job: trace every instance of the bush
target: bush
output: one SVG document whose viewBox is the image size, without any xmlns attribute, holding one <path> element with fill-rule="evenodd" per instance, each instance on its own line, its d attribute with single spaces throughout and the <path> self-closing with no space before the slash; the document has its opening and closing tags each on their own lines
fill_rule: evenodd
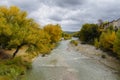
<svg viewBox="0 0 120 80">
<path fill-rule="evenodd" d="M 71 40 L 70 43 L 75 45 L 76 47 L 78 45 L 78 41 L 74 40 Z"/>
<path fill-rule="evenodd" d="M 114 52 L 116 52 L 120 58 L 120 31 L 119 29 L 116 35 L 116 39 L 115 39 L 113 48 Z"/>
<path fill-rule="evenodd" d="M 79 33 L 80 37 L 78 38 L 83 42 L 93 44 L 94 43 L 94 39 L 98 37 L 99 37 L 98 25 L 96 24 L 84 24 L 80 32 Z"/>
<path fill-rule="evenodd" d="M 100 43 L 97 38 L 94 40 L 94 46 L 98 49 L 100 47 Z"/>
<path fill-rule="evenodd" d="M 80 31 L 73 33 L 73 35 L 71 36 L 76 37 L 80 37 L 79 32 Z"/>
<path fill-rule="evenodd" d="M 107 32 L 103 32 L 100 37 L 100 41 L 99 39 L 100 43 L 100 48 L 106 51 L 113 51 L 113 46 L 115 39 L 116 35 L 114 31 L 110 31 L 108 30 Z"/>
<path fill-rule="evenodd" d="M 72 38 L 70 37 L 64 37 L 64 40 L 68 40 Z"/>
<path fill-rule="evenodd" d="M 64 39 L 64 40 L 68 40 L 72 38 L 71 35 L 64 32 L 63 31 L 62 36 Z"/>
<path fill-rule="evenodd" d="M 101 58 L 105 59 L 106 57 L 106 55 L 101 55 Z"/>
<path fill-rule="evenodd" d="M 20 76 L 25 74 L 27 69 L 30 69 L 31 67 L 31 63 L 30 62 L 26 62 L 21 59 L 21 57 L 17 57 L 13 59 L 4 60 L 0 60 L 0 80 L 3 79 L 3 80 L 7 80 L 7 78 L 10 78 L 8 80 L 17 80 Z"/>
</svg>

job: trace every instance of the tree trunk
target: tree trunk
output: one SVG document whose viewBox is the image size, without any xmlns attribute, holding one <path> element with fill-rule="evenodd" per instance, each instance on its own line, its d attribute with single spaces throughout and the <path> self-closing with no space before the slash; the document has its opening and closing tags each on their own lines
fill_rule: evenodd
<svg viewBox="0 0 120 80">
<path fill-rule="evenodd" d="M 16 49 L 16 50 L 13 54 L 12 58 L 14 58 L 18 52 L 21 46 L 18 46 Z"/>
</svg>

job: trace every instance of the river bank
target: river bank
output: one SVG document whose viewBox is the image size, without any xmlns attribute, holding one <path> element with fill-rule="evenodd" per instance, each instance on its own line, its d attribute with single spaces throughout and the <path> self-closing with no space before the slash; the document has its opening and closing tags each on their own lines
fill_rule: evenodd
<svg viewBox="0 0 120 80">
<path fill-rule="evenodd" d="M 31 56 L 26 55 L 25 50 L 25 48 L 22 48 L 18 54 L 18 56 L 22 56 L 22 62 L 19 62 L 20 58 L 13 61 L 16 65 L 16 62 L 20 67 L 19 63 L 22 63 L 22 65 L 26 65 L 27 63 L 25 62 L 31 60 L 32 69 L 30 69 L 25 72 L 22 72 L 27 69 L 20 71 L 21 75 L 18 77 L 16 78 L 20 78 L 22 74 L 23 77 L 23 78 L 27 78 L 24 80 L 120 80 L 120 73 L 119 75 L 120 67 L 119 69 L 120 64 L 119 61 L 112 57 L 108 55 L 104 52 L 98 49 L 96 50 L 97 49 L 93 46 L 86 44 L 78 44 L 78 46 L 75 46 L 70 44 L 70 40 L 62 40 L 56 48 L 51 51 L 50 55 L 45 55 L 47 56 L 43 57 L 41 55 L 37 56 L 39 57 Z M 100 57 L 103 55 L 105 55 L 105 58 Z M 12 64 L 14 63 L 9 62 L 6 64 Z M 2 79 L 0 77 L 0 80 L 4 80 L 6 78 Z M 11 72 L 13 69 L 14 68 L 11 68 Z M 15 74 L 13 73 L 11 76 L 12 76 Z M 17 71 L 16 72 L 18 75 Z M 72 40 L 74 40 L 73 38 Z M 29 65 L 28 66 L 29 68 Z"/>
<path fill-rule="evenodd" d="M 78 45 L 77 47 L 73 46 L 70 45 L 70 40 L 66 40 L 61 41 L 59 46 L 53 50 L 52 49 L 51 54 L 44 57 L 40 56 L 36 58 L 35 59 L 32 64 L 32 66 L 33 68 L 26 74 L 27 80 L 120 80 L 119 74 L 116 74 L 116 70 L 113 69 L 100 62 L 98 58 L 97 60 L 97 57 L 89 56 L 93 53 L 92 52 L 88 54 L 88 53 L 82 53 L 88 51 L 84 51 L 85 49 L 86 48 L 82 49 L 81 48 L 81 52 L 77 50 Z M 93 47 L 89 46 L 88 49 L 90 49 L 91 49 L 89 52 L 92 50 Z M 83 44 L 82 48 L 84 46 Z"/>
<path fill-rule="evenodd" d="M 78 52 L 82 55 L 84 55 L 92 59 L 94 59 L 98 61 L 112 70 L 112 72 L 116 74 L 120 74 L 120 67 L 119 69 L 120 65 L 120 60 L 119 62 L 116 58 L 109 55 L 105 52 L 99 49 L 97 49 L 93 46 L 88 44 L 79 44 L 78 46 L 70 45 L 69 43 L 70 49 L 72 49 Z M 104 59 L 103 57 L 104 54 Z"/>
<path fill-rule="evenodd" d="M 1 70 L 0 71 L 0 80 L 19 80 L 17 79 L 22 80 L 26 80 L 28 79 L 24 79 L 27 72 L 32 69 L 32 64 L 35 59 L 39 56 L 45 57 L 45 55 L 49 55 L 49 53 L 34 53 L 36 52 L 30 53 L 26 52 L 28 48 L 27 46 L 23 46 L 17 53 L 15 57 L 13 59 L 13 53 L 17 50 L 15 49 L 9 49 L 11 50 L 5 49 L 0 49 L 0 69 L 3 69 Z M 52 51 L 52 49 L 56 48 L 58 44 L 57 43 L 55 44 L 51 44 L 51 50 L 49 51 Z"/>
</svg>

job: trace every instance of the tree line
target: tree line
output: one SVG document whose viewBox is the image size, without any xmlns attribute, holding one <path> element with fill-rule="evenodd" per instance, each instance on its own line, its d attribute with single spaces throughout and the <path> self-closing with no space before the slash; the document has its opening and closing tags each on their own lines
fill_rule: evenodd
<svg viewBox="0 0 120 80">
<path fill-rule="evenodd" d="M 54 48 L 55 44 L 56 43 L 61 39 L 62 33 L 61 26 L 57 24 L 56 25 L 50 24 L 44 26 L 44 28 L 43 28 L 31 18 L 28 18 L 27 13 L 26 11 L 23 11 L 18 8 L 19 7 L 14 6 L 8 7 L 3 6 L 1 7 L 0 8 L 0 49 L 8 50 L 13 49 L 15 49 L 15 51 L 12 56 L 14 58 L 18 52 L 23 46 L 27 46 L 27 50 L 25 50 L 29 53 L 33 53 L 40 54 L 40 53 L 44 54 L 48 53 Z"/>
<path fill-rule="evenodd" d="M 87 44 L 85 43 L 94 45 L 98 50 L 98 48 L 104 50 L 102 51 L 106 51 L 112 53 L 112 55 L 114 55 L 119 58 L 120 58 L 120 29 L 116 29 L 116 27 L 111 25 L 112 26 L 105 27 L 103 26 L 107 23 L 95 24 L 91 24 L 87 23 L 83 25 L 80 31 L 75 34 L 78 34 L 74 36 L 80 37 L 79 38 L 81 42 L 82 43 Z"/>
</svg>

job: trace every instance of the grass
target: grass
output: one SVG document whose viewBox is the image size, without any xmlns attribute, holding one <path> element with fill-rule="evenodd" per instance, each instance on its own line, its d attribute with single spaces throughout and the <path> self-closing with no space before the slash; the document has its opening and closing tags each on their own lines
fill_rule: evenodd
<svg viewBox="0 0 120 80">
<path fill-rule="evenodd" d="M 21 76 L 26 74 L 26 70 L 29 69 L 31 69 L 31 62 L 24 61 L 21 57 L 17 57 L 13 59 L 1 60 L 0 61 L 0 80 L 22 80 L 22 77 Z"/>
<path fill-rule="evenodd" d="M 26 50 L 26 46 L 24 47 L 19 51 L 14 59 L 9 58 L 5 58 L 4 60 L 4 58 L 0 58 L 0 80 L 27 80 L 23 78 L 25 78 L 25 75 L 27 71 L 28 70 L 32 68 L 32 64 L 31 66 L 32 61 L 35 57 L 39 55 L 40 54 L 34 53 L 36 52 L 31 53 L 27 53 L 25 52 Z M 60 44 L 54 44 L 50 45 L 51 50 L 50 51 L 59 45 Z M 13 50 L 7 50 L 9 51 L 5 51 L 5 53 L 12 53 L 15 51 Z M 2 52 L 0 52 L 4 54 L 0 55 L 0 56 L 7 55 L 13 55 L 11 54 L 5 54 Z M 42 52 L 41 54 L 43 54 Z"/>
</svg>

